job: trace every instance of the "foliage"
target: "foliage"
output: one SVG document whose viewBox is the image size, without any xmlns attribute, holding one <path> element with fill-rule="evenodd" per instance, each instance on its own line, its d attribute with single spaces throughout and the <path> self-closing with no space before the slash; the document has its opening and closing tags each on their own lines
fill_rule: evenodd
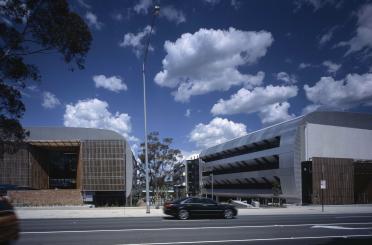
<svg viewBox="0 0 372 245">
<path fill-rule="evenodd" d="M 166 192 L 170 187 L 172 182 L 173 170 L 175 164 L 179 162 L 182 157 L 181 150 L 171 148 L 171 144 L 173 143 L 173 138 L 164 138 L 160 140 L 158 132 L 151 132 L 148 136 L 148 156 L 149 172 L 150 188 L 154 194 L 154 197 L 157 198 L 161 197 L 164 198 L 166 197 Z M 139 174 L 140 182 L 144 188 L 145 184 L 145 145 L 143 142 L 141 145 L 141 151 L 139 155 L 140 162 L 138 170 Z"/>
<path fill-rule="evenodd" d="M 281 187 L 279 182 L 275 181 L 272 183 L 272 188 L 273 194 L 276 198 L 277 197 L 281 194 Z"/>
<path fill-rule="evenodd" d="M 23 129 L 19 121 L 22 117 L 25 111 L 25 107 L 22 101 L 21 90 L 25 88 L 27 80 L 40 81 L 40 74 L 37 66 L 26 63 L 26 57 L 37 54 L 45 54 L 53 51 L 62 55 L 65 63 L 75 64 L 77 68 L 83 69 L 85 57 L 90 48 L 92 37 L 88 27 L 79 15 L 70 11 L 69 7 L 66 0 L 7 0 L 1 2 L 0 7 L 0 121 L 0 142 L 11 141 L 15 142 L 21 141 L 27 136 L 27 132 Z"/>
</svg>

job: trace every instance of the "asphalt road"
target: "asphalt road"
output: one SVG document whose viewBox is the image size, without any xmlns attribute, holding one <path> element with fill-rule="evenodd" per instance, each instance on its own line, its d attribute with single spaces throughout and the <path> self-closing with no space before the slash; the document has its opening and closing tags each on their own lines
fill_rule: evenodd
<svg viewBox="0 0 372 245">
<path fill-rule="evenodd" d="M 346 214 L 296 215 L 273 215 L 239 216 L 235 219 L 230 220 L 218 219 L 194 219 L 183 221 L 170 218 L 159 217 L 139 218 L 65 219 L 21 220 L 21 238 L 17 244 L 134 244 L 237 244 L 314 244 L 318 245 L 359 244 L 372 244 L 372 213 L 368 214 Z"/>
</svg>

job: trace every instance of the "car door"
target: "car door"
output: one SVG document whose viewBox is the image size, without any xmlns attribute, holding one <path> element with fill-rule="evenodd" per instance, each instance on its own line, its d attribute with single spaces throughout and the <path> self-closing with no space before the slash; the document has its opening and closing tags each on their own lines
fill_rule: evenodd
<svg viewBox="0 0 372 245">
<path fill-rule="evenodd" d="M 184 202 L 184 206 L 186 210 L 188 210 L 191 215 L 198 215 L 202 214 L 203 210 L 203 208 L 202 204 L 200 200 L 200 198 L 191 198 Z"/>
<path fill-rule="evenodd" d="M 203 209 L 202 214 L 205 215 L 217 215 L 222 213 L 222 210 L 218 204 L 214 201 L 210 199 L 204 198 L 202 199 L 201 200 Z"/>
</svg>

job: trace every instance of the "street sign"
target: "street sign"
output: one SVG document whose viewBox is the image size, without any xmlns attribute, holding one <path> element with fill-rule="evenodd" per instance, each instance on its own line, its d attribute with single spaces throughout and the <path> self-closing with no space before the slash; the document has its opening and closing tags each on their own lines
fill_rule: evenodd
<svg viewBox="0 0 372 245">
<path fill-rule="evenodd" d="M 322 189 L 326 189 L 326 180 L 321 180 L 320 183 L 320 188 Z"/>
</svg>

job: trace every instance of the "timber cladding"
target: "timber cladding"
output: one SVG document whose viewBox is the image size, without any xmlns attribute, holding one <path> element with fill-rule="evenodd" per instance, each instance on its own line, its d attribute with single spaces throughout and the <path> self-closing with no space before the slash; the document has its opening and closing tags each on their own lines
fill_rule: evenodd
<svg viewBox="0 0 372 245">
<path fill-rule="evenodd" d="M 326 189 L 323 190 L 323 196 L 324 204 L 350 204 L 354 203 L 354 172 L 353 161 L 352 159 L 336 158 L 330 158 L 312 157 L 312 185 L 313 191 L 312 200 L 313 204 L 321 204 L 321 194 L 322 196 L 320 185 L 321 180 L 326 180 Z"/>
</svg>

